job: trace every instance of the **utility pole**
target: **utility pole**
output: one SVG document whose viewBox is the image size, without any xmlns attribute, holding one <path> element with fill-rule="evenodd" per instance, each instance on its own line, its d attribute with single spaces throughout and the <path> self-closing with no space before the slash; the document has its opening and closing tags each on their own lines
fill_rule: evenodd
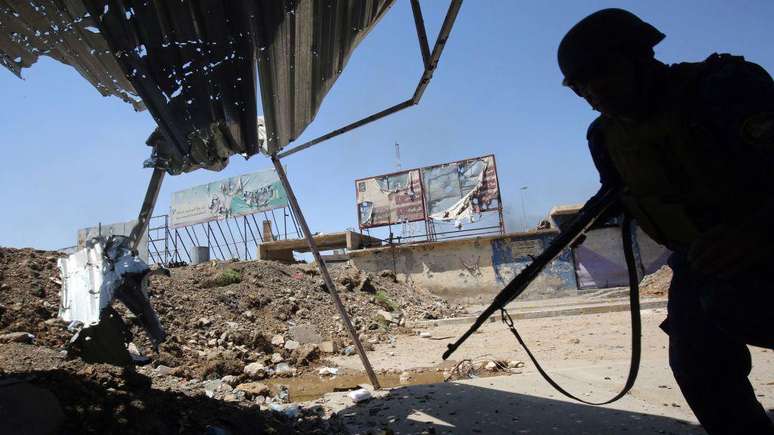
<svg viewBox="0 0 774 435">
<path fill-rule="evenodd" d="M 526 217 L 525 200 L 525 192 L 528 188 L 528 186 L 523 186 L 520 188 L 521 194 L 521 203 L 522 207 L 523 223 L 523 229 L 526 233 L 527 229 L 527 221 Z"/>
</svg>

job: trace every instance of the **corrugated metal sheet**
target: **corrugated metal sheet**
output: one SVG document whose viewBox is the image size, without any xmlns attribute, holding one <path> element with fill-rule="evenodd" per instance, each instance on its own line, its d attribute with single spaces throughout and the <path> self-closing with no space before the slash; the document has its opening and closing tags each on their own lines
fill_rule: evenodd
<svg viewBox="0 0 774 435">
<path fill-rule="evenodd" d="M 0 63 L 21 78 L 21 68 L 28 68 L 37 61 L 39 56 L 46 55 L 73 67 L 97 89 L 103 96 L 114 95 L 134 105 L 136 110 L 142 110 L 144 106 L 131 84 L 126 78 L 97 27 L 95 21 L 82 2 L 74 1 L 39 0 L 34 2 L 23 0 L 0 0 Z"/>
<path fill-rule="evenodd" d="M 277 151 L 297 138 L 314 118 L 325 96 L 341 73 L 355 48 L 393 4 L 393 0 L 357 0 L 347 1 L 321 0 L 281 1 L 260 1 L 261 43 L 259 62 L 259 73 L 262 99 L 268 134 L 268 145 L 271 151 Z"/>
<path fill-rule="evenodd" d="M 324 97 L 340 74 L 353 50 L 390 7 L 394 0 L 235 0 L 226 1 L 186 0 L 181 1 L 83 0 L 58 0 L 38 1 L 0 0 L 0 62 L 18 75 L 21 68 L 30 66 L 42 54 L 72 65 L 102 93 L 116 95 L 137 105 L 139 95 L 160 127 L 147 141 L 154 149 L 149 164 L 174 174 L 201 168 L 222 170 L 231 155 L 238 153 L 248 157 L 260 151 L 258 135 L 256 64 L 259 69 L 263 106 L 269 140 L 264 152 L 274 153 L 296 138 L 313 119 Z"/>
</svg>

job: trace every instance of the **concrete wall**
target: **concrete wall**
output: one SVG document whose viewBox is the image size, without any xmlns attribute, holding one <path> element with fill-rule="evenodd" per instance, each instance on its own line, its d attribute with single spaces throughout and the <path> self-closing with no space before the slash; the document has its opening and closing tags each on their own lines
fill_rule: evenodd
<svg viewBox="0 0 774 435">
<path fill-rule="evenodd" d="M 529 255 L 538 255 L 557 233 L 549 230 L 498 236 L 482 237 L 391 247 L 350 251 L 351 262 L 363 271 L 374 273 L 386 270 L 392 270 L 400 280 L 411 282 L 449 300 L 464 302 L 488 302 L 509 281 L 531 261 Z M 541 275 L 523 294 L 522 298 L 540 298 L 576 294 L 577 290 L 571 254 L 568 250 L 551 263 Z"/>
<path fill-rule="evenodd" d="M 557 230 L 537 230 L 531 232 L 426 243 L 349 251 L 350 262 L 365 272 L 376 273 L 386 270 L 393 271 L 400 280 L 413 283 L 451 301 L 470 303 L 487 303 L 517 274 L 532 261 L 530 256 L 538 256 L 557 234 Z M 628 280 L 619 227 L 592 230 L 587 235 L 587 240 L 573 252 L 567 249 L 554 259 L 522 295 L 520 299 L 535 299 L 578 295 L 592 289 L 628 285 Z M 666 262 L 669 252 L 638 229 L 636 235 L 635 254 L 646 274 L 653 272 Z"/>
</svg>

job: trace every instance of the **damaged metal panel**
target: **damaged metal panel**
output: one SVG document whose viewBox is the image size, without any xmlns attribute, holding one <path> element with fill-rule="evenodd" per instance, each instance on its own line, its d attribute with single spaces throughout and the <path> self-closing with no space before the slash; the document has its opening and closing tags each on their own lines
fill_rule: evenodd
<svg viewBox="0 0 774 435">
<path fill-rule="evenodd" d="M 21 70 L 32 65 L 43 55 L 51 57 L 74 68 L 98 90 L 103 96 L 114 95 L 133 105 L 136 110 L 142 110 L 144 105 L 113 56 L 106 42 L 100 33 L 92 16 L 81 1 L 38 0 L 34 2 L 23 0 L 0 0 L 0 63 L 21 78 Z"/>
<path fill-rule="evenodd" d="M 130 247 L 130 239 L 122 236 L 114 236 L 107 239 L 100 237 L 89 240 L 84 248 L 69 256 L 58 260 L 58 265 L 63 279 L 59 317 L 66 321 L 79 323 L 86 327 L 98 325 L 115 298 L 120 300 L 142 323 L 152 342 L 157 345 L 164 340 L 165 335 L 158 318 L 149 301 L 146 289 L 148 275 L 153 274 L 147 264 L 137 257 L 133 256 Z"/>
<path fill-rule="evenodd" d="M 259 72 L 263 107 L 269 135 L 267 153 L 272 154 L 297 138 L 314 118 L 325 96 L 341 73 L 355 48 L 380 20 L 393 4 L 393 0 L 268 0 L 258 2 L 259 24 Z"/>
<path fill-rule="evenodd" d="M 261 88 L 268 140 L 262 151 L 271 155 L 296 138 L 314 118 L 323 99 L 342 71 L 354 49 L 391 6 L 394 0 L 236 0 L 225 2 L 194 0 L 171 1 L 97 0 L 38 1 L 0 0 L 0 62 L 17 75 L 44 54 L 73 66 L 105 95 L 114 94 L 141 109 L 140 97 L 159 126 L 146 142 L 154 149 L 146 164 L 176 174 L 202 168 L 219 170 L 225 167 L 231 154 L 240 154 L 246 158 L 259 152 L 263 144 L 258 136 L 256 66 L 260 70 Z"/>
<path fill-rule="evenodd" d="M 148 166 L 166 169 L 171 175 L 201 168 L 220 170 L 225 167 L 231 155 L 238 153 L 247 157 L 258 152 L 256 85 L 255 2 L 243 0 L 223 2 L 201 1 L 173 1 L 85 0 L 87 7 L 126 75 L 158 123 L 159 129 L 147 140 L 154 150 Z"/>
</svg>

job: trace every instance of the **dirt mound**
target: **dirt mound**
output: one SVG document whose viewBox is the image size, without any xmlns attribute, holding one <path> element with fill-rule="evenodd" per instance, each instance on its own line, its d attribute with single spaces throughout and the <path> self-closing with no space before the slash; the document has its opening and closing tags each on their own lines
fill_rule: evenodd
<svg viewBox="0 0 774 435">
<path fill-rule="evenodd" d="M 70 335 L 56 318 L 60 302 L 60 289 L 59 272 L 56 266 L 56 261 L 62 254 L 46 251 L 27 249 L 0 248 L 0 333 L 27 332 L 34 334 L 36 344 L 51 346 L 60 346 L 69 339 Z"/>
<path fill-rule="evenodd" d="M 666 296 L 672 279 L 672 270 L 668 265 L 664 265 L 655 272 L 644 277 L 640 284 L 640 294 L 646 296 Z"/>
<path fill-rule="evenodd" d="M 186 388 L 171 388 L 158 384 L 157 380 L 134 370 L 103 364 L 86 364 L 78 360 L 65 360 L 59 352 L 40 346 L 11 343 L 0 346 L 0 401 L 16 400 L 15 408 L 59 427 L 56 433 L 189 434 L 213 433 L 242 434 L 344 433 L 336 418 L 321 419 L 321 409 L 305 408 L 292 418 L 283 413 L 261 410 L 259 405 L 247 402 L 225 401 L 209 397 L 202 389 Z M 41 408 L 37 395 L 28 395 L 20 403 L 18 397 L 9 397 L 19 385 L 31 385 L 53 394 L 54 401 Z M 64 416 L 60 421 L 54 422 L 57 414 Z M 7 427 L 4 422 L 0 422 L 0 431 Z"/>
<path fill-rule="evenodd" d="M 341 319 L 315 266 L 304 264 L 289 265 L 276 262 L 255 261 L 251 262 L 215 262 L 172 270 L 171 277 L 158 276 L 153 278 L 150 288 L 153 303 L 168 334 L 168 339 L 157 358 L 158 362 L 171 367 L 181 367 L 177 374 L 187 378 L 195 377 L 208 378 L 230 375 L 240 375 L 244 364 L 257 361 L 269 368 L 283 360 L 302 369 L 317 356 L 324 356 L 305 345 L 327 342 L 335 349 L 344 350 L 352 344 Z M 356 329 L 367 347 L 378 342 L 389 340 L 391 335 L 409 331 L 401 327 L 403 319 L 422 319 L 454 316 L 462 307 L 454 307 L 426 291 L 398 282 L 389 271 L 376 275 L 364 274 L 351 266 L 337 265 L 330 269 L 342 300 Z M 141 348 L 150 355 L 150 342 L 142 339 Z"/>
<path fill-rule="evenodd" d="M 293 399 L 276 381 L 312 372 L 335 352 L 354 356 L 352 344 L 316 267 L 305 264 L 288 265 L 276 262 L 215 262 L 173 269 L 170 277 L 159 275 L 152 277 L 148 294 L 169 337 L 156 354 L 137 319 L 121 303 L 114 304 L 133 334 L 131 347 L 147 358 L 147 365 L 127 369 L 66 358 L 65 346 L 72 335 L 65 323 L 57 319 L 60 285 L 56 261 L 62 254 L 38 250 L 0 248 L 0 395 L 3 382 L 19 379 L 51 391 L 59 402 L 65 415 L 64 428 L 99 433 L 202 433 L 210 426 L 236 433 L 250 432 L 283 433 L 301 432 L 335 433 L 340 429 L 334 418 L 310 407 L 295 411 L 286 404 Z M 394 340 L 395 335 L 413 332 L 402 326 L 406 320 L 452 317 L 462 310 L 423 290 L 398 281 L 390 271 L 371 276 L 345 264 L 330 267 L 345 306 L 367 349 L 377 342 Z M 270 389 L 258 381 L 270 383 Z"/>
</svg>

